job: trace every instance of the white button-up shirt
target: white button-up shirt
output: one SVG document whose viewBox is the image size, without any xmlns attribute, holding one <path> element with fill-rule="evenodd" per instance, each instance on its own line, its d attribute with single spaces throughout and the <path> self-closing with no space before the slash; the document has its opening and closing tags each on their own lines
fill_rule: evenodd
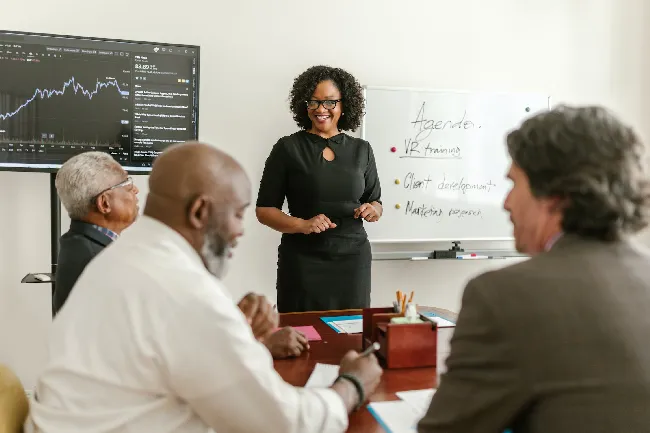
<svg viewBox="0 0 650 433">
<path fill-rule="evenodd" d="M 255 339 L 245 318 L 221 282 L 207 271 L 195 250 L 175 230 L 145 215 L 87 266 L 52 325 L 47 366 L 38 379 L 30 416 L 37 430 L 46 433 L 107 432 L 160 433 L 237 432 L 272 433 L 345 432 L 348 422 L 347 411 L 340 396 L 330 389 L 303 389 L 286 384 L 274 369 L 272 357 L 266 348 Z"/>
</svg>

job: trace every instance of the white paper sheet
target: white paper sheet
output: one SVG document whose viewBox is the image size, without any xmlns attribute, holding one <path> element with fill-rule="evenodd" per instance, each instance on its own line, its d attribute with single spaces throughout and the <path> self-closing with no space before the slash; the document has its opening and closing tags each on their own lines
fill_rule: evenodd
<svg viewBox="0 0 650 433">
<path fill-rule="evenodd" d="M 334 365 L 317 363 L 305 386 L 306 387 L 327 387 L 331 386 L 338 376 L 339 372 L 339 365 Z"/>
<path fill-rule="evenodd" d="M 427 320 L 433 321 L 433 322 L 437 323 L 438 327 L 456 327 L 455 323 L 452 322 L 446 319 L 436 316 L 425 316 Z"/>
<path fill-rule="evenodd" d="M 415 409 L 423 414 L 428 410 L 430 403 L 434 393 L 435 393 L 435 389 L 422 389 L 420 390 L 415 390 L 399 392 L 396 393 L 397 397 L 414 407 Z"/>
<path fill-rule="evenodd" d="M 362 333 L 363 328 L 363 324 L 362 319 L 355 319 L 351 320 L 342 320 L 330 322 L 334 325 L 342 331 L 342 332 L 350 334 L 358 333 Z"/>
<path fill-rule="evenodd" d="M 424 416 L 423 412 L 419 411 L 405 401 L 398 400 L 392 401 L 374 402 L 369 404 L 368 408 L 378 420 L 385 430 L 390 433 L 417 433 L 417 422 Z"/>
</svg>

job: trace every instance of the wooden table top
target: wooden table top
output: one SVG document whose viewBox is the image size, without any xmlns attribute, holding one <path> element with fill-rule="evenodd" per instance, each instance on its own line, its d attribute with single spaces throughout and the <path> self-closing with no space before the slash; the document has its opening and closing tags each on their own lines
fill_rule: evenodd
<svg viewBox="0 0 650 433">
<path fill-rule="evenodd" d="M 274 364 L 276 369 L 285 381 L 295 386 L 304 386 L 312 372 L 316 363 L 339 365 L 341 359 L 347 351 L 354 350 L 361 351 L 361 334 L 338 334 L 319 318 L 327 316 L 361 315 L 361 310 L 347 310 L 341 311 L 280 314 L 280 326 L 314 326 L 323 340 L 310 342 L 310 350 L 299 357 L 285 360 L 275 360 Z M 397 400 L 396 392 L 409 390 L 431 388 L 435 387 L 436 373 L 433 367 L 426 368 L 396 369 L 385 369 L 381 382 L 374 394 L 370 397 L 369 401 L 378 401 Z M 351 414 L 348 432 L 361 433 L 379 433 L 384 431 L 364 406 L 358 411 Z M 432 308 L 420 309 L 436 311 L 447 317 L 455 317 L 455 314 L 448 311 Z"/>
</svg>

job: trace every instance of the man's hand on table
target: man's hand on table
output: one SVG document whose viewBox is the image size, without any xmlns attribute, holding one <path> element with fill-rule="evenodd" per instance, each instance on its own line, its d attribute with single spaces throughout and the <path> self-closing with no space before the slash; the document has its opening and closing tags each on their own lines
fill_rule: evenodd
<svg viewBox="0 0 650 433">
<path fill-rule="evenodd" d="M 308 340 L 305 335 L 291 327 L 285 327 L 268 336 L 264 342 L 264 343 L 275 359 L 279 359 L 299 356 L 304 350 L 308 350 L 309 348 Z"/>
<path fill-rule="evenodd" d="M 251 326 L 255 338 L 266 346 L 275 359 L 279 359 L 298 356 L 305 350 L 309 349 L 308 341 L 305 335 L 290 327 L 286 327 L 276 331 L 279 321 L 278 314 L 265 297 L 253 293 L 249 293 L 237 304 Z"/>
<path fill-rule="evenodd" d="M 238 304 L 238 306 L 246 318 L 251 328 L 254 335 L 257 340 L 263 342 L 277 329 L 279 321 L 279 317 L 277 312 L 264 296 L 251 293 L 247 293 Z"/>
</svg>

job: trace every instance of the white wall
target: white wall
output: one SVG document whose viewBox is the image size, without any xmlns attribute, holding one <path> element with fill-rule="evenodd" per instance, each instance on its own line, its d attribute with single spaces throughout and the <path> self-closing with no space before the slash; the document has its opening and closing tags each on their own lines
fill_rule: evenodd
<svg viewBox="0 0 650 433">
<path fill-rule="evenodd" d="M 296 130 L 285 103 L 294 76 L 310 65 L 322 63 L 344 67 L 356 75 L 363 84 L 434 88 L 543 91 L 551 94 L 556 102 L 607 104 L 639 128 L 644 137 L 649 137 L 650 92 L 649 33 L 641 28 L 650 18 L 646 0 L 549 0 L 542 2 L 527 0 L 332 0 L 323 3 L 300 0 L 215 1 L 115 0 L 110 2 L 57 0 L 5 1 L 0 16 L 0 28 L 6 29 L 201 45 L 200 138 L 227 150 L 242 162 L 256 186 L 267 154 L 277 138 Z M 50 322 L 49 285 L 20 285 L 24 273 L 49 270 L 48 175 L 0 172 L 0 361 L 14 367 L 27 386 L 31 386 L 45 358 L 46 333 Z M 503 265 L 505 261 L 431 262 L 374 262 L 372 304 L 389 303 L 397 289 L 416 290 L 419 302 L 457 310 L 462 287 L 468 278 L 490 267 Z M 245 234 L 227 280 L 234 292 L 259 291 L 274 299 L 276 248 L 280 236 L 257 224 L 251 208 Z M 147 178 L 136 179 L 144 199 Z"/>
</svg>

